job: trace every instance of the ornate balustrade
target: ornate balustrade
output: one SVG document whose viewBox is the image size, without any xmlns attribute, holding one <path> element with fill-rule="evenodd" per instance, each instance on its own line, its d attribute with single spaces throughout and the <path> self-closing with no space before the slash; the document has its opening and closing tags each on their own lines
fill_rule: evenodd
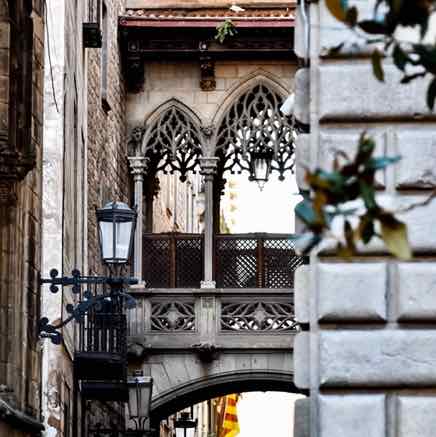
<svg viewBox="0 0 436 437">
<path fill-rule="evenodd" d="M 294 272 L 297 267 L 305 262 L 306 258 L 296 255 L 294 245 L 295 236 L 291 235 L 279 234 L 241 234 L 237 235 L 214 235 L 214 278 L 218 288 L 294 288 Z M 198 234 L 173 234 L 145 234 L 143 238 L 143 279 L 146 288 L 198 288 L 203 277 L 204 262 L 203 236 Z"/>
<path fill-rule="evenodd" d="M 156 289 L 137 288 L 134 292 L 138 305 L 129 312 L 129 335 L 130 343 L 141 344 L 148 349 L 195 349 L 199 351 L 210 349 L 245 349 L 249 348 L 266 349 L 289 349 L 292 345 L 293 337 L 298 328 L 294 314 L 293 290 L 286 289 Z"/>
</svg>

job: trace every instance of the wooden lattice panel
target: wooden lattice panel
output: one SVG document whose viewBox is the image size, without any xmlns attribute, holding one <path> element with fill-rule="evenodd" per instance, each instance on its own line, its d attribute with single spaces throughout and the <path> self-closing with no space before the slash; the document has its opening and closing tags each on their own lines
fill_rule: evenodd
<svg viewBox="0 0 436 437">
<path fill-rule="evenodd" d="M 298 256 L 295 252 L 295 246 L 291 239 L 266 239 L 263 243 L 263 250 L 264 254 L 263 259 L 264 283 L 264 288 L 294 288 L 294 277 L 296 268 L 304 262 L 304 257 Z"/>
<path fill-rule="evenodd" d="M 162 237 L 158 238 L 153 238 L 145 237 L 143 241 L 143 278 L 146 288 L 170 288 L 171 268 L 171 247 L 169 238 Z"/>
<path fill-rule="evenodd" d="M 248 238 L 246 239 L 241 238 L 217 237 L 216 242 L 216 279 L 217 287 L 222 288 L 251 288 L 256 287 L 257 261 L 257 240 Z"/>
<path fill-rule="evenodd" d="M 203 255 L 202 240 L 200 236 L 197 237 L 176 239 L 176 288 L 198 288 L 203 278 Z"/>
</svg>

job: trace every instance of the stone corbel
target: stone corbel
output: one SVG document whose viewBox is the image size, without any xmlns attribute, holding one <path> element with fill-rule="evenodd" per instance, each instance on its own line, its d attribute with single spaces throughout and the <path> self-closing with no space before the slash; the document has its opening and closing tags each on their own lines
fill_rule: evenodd
<svg viewBox="0 0 436 437">
<path fill-rule="evenodd" d="M 219 358 L 220 349 L 217 345 L 210 343 L 206 342 L 192 345 L 192 349 L 196 352 L 200 360 L 205 363 L 210 363 Z"/>
<path fill-rule="evenodd" d="M 215 62 L 211 55 L 207 52 L 208 48 L 208 43 L 204 41 L 199 43 L 200 57 L 200 87 L 202 91 L 216 91 L 215 66 Z"/>
<path fill-rule="evenodd" d="M 216 90 L 215 66 L 215 62 L 210 55 L 202 55 L 200 58 L 200 86 L 201 90 L 207 92 Z"/>
</svg>

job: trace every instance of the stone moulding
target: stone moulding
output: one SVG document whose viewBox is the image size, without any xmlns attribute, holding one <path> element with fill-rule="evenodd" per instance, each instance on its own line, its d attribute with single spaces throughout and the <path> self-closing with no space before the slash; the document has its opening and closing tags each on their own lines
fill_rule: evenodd
<svg viewBox="0 0 436 437">
<path fill-rule="evenodd" d="M 8 423 L 21 430 L 29 432 L 37 433 L 42 432 L 45 428 L 43 424 L 37 420 L 14 408 L 8 403 L 0 398 L 0 419 Z"/>
</svg>

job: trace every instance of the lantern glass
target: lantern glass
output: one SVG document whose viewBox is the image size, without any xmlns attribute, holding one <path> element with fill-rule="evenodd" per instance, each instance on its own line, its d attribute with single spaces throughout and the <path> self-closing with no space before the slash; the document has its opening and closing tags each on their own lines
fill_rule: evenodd
<svg viewBox="0 0 436 437">
<path fill-rule="evenodd" d="M 179 419 L 175 421 L 176 437 L 195 437 L 195 434 L 197 425 L 197 421 L 192 419 L 191 418 L 190 414 L 186 412 L 181 412 Z"/>
<path fill-rule="evenodd" d="M 152 391 L 152 377 L 137 376 L 129 378 L 128 384 L 129 394 L 128 409 L 130 418 L 148 418 L 151 403 Z"/>
<path fill-rule="evenodd" d="M 260 190 L 263 190 L 265 184 L 269 179 L 271 171 L 271 164 L 273 156 L 273 150 L 268 148 L 268 149 L 259 150 L 251 153 L 250 160 L 250 168 L 251 172 L 250 179 L 257 182 Z"/>
<path fill-rule="evenodd" d="M 133 237 L 136 221 L 136 212 L 123 203 L 119 202 L 110 202 L 102 208 L 97 210 L 97 217 L 99 228 L 101 251 L 103 261 L 108 264 L 123 264 L 127 263 L 130 256 L 133 241 Z"/>
<path fill-rule="evenodd" d="M 195 428 L 176 428 L 176 437 L 195 437 Z"/>
</svg>

